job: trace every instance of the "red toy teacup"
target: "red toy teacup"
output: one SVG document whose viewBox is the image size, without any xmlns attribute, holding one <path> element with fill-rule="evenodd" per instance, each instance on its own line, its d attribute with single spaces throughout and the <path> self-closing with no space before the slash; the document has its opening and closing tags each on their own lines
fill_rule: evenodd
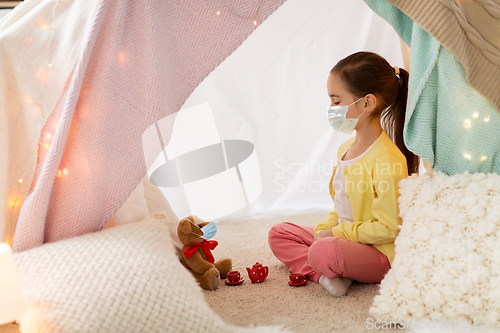
<svg viewBox="0 0 500 333">
<path fill-rule="evenodd" d="M 244 280 L 245 279 L 241 278 L 240 273 L 239 271 L 231 271 L 227 273 L 227 280 L 224 282 L 228 285 L 230 285 L 232 286 L 241 284 Z"/>
<path fill-rule="evenodd" d="M 305 279 L 306 278 L 302 275 L 297 273 L 293 273 L 289 275 L 289 277 L 291 284 L 298 284 L 304 281 Z"/>
<path fill-rule="evenodd" d="M 231 271 L 227 273 L 227 278 L 229 282 L 239 282 L 240 280 L 240 272 L 238 271 Z"/>
<path fill-rule="evenodd" d="M 305 276 L 297 273 L 293 273 L 289 275 L 290 282 L 289 280 L 288 284 L 291 286 L 301 286 L 306 284 L 307 282 L 307 280 Z"/>
</svg>

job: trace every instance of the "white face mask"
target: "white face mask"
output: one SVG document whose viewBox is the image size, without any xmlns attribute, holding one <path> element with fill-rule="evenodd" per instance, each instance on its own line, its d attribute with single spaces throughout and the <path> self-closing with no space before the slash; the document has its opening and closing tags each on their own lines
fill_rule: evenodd
<svg viewBox="0 0 500 333">
<path fill-rule="evenodd" d="M 329 106 L 327 113 L 327 117 L 331 126 L 333 127 L 333 129 L 346 134 L 351 135 L 354 129 L 357 124 L 359 119 L 364 113 L 363 113 L 356 118 L 345 118 L 348 111 L 349 107 L 355 104 L 359 101 L 365 97 L 361 97 L 361 98 L 347 106 L 345 105 Z"/>
</svg>

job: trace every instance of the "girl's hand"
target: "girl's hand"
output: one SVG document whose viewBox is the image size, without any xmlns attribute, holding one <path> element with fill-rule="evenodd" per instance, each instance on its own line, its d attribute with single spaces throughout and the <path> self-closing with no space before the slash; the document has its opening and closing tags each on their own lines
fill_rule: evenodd
<svg viewBox="0 0 500 333">
<path fill-rule="evenodd" d="M 319 232 L 315 237 L 314 240 L 315 241 L 319 238 L 330 237 L 334 237 L 331 229 L 330 229 Z"/>
</svg>

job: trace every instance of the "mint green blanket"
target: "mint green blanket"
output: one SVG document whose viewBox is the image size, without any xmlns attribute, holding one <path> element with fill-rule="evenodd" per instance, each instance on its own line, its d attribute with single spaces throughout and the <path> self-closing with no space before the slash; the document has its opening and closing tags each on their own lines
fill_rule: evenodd
<svg viewBox="0 0 500 333">
<path fill-rule="evenodd" d="M 467 172 L 500 173 L 500 116 L 493 105 L 467 83 L 464 69 L 451 52 L 441 46 L 439 42 L 420 27 L 396 7 L 384 0 L 364 0 L 372 9 L 392 25 L 405 43 L 411 47 L 410 58 L 410 76 L 408 102 L 404 132 L 405 143 L 410 150 L 431 163 L 434 170 L 443 172 L 449 175 Z"/>
</svg>

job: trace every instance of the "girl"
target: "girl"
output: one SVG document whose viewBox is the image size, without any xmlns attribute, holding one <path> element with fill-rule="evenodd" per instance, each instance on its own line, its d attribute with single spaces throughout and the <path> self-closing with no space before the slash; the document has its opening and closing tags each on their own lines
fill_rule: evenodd
<svg viewBox="0 0 500 333">
<path fill-rule="evenodd" d="M 318 222 L 315 226 L 301 226 L 286 222 L 275 225 L 269 232 L 269 245 L 274 254 L 294 273 L 299 273 L 320 284 L 331 294 L 338 297 L 343 296 L 353 280 L 365 283 L 379 283 L 390 268 L 394 255 L 394 241 L 399 231 L 400 220 L 397 205 L 399 181 L 418 170 L 418 158 L 406 148 L 403 139 L 403 132 L 408 86 L 408 71 L 390 66 L 385 59 L 376 54 L 368 52 L 357 52 L 340 61 L 331 71 L 327 81 L 327 88 L 331 103 L 329 110 L 330 123 L 336 129 L 348 134 L 355 129 L 357 135 L 340 146 L 337 156 L 337 165 L 333 170 L 329 188 L 335 209 L 327 215 L 326 220 Z"/>
</svg>

